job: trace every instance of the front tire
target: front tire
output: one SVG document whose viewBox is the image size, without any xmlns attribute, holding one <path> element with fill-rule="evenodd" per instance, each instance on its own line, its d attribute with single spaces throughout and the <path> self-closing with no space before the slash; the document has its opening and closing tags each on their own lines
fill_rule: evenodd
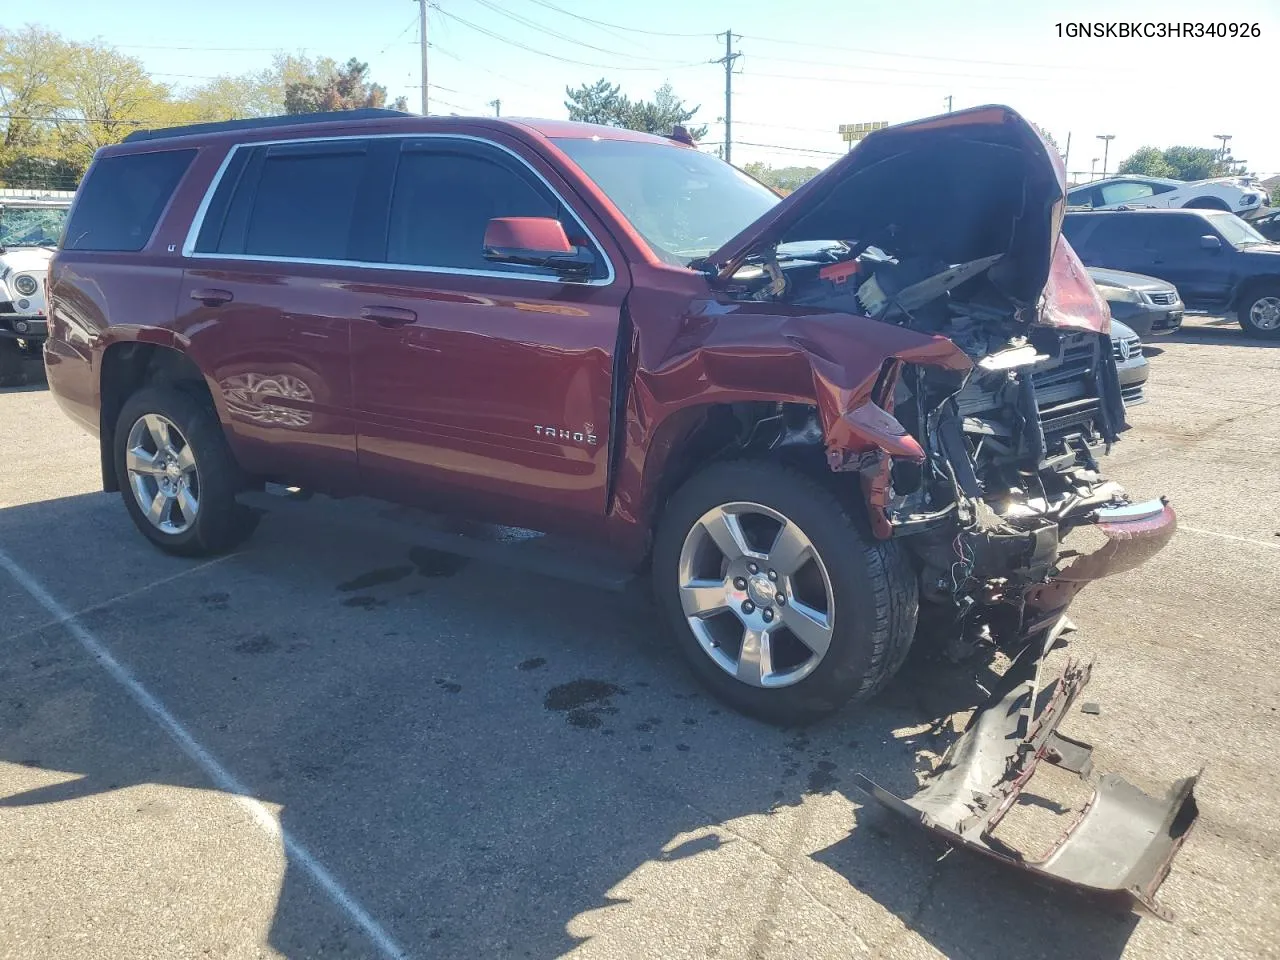
<svg viewBox="0 0 1280 960">
<path fill-rule="evenodd" d="M 740 711 L 776 724 L 804 724 L 877 693 L 902 665 L 914 634 L 918 607 L 917 576 L 897 543 L 873 540 L 830 489 L 800 471 L 771 462 L 742 460 L 715 464 L 689 480 L 669 501 L 656 536 L 653 564 L 655 592 L 673 628 L 680 649 L 696 675 L 713 693 Z"/>
<path fill-rule="evenodd" d="M 256 515 L 235 501 L 236 494 L 244 487 L 244 477 L 232 455 L 215 415 L 207 406 L 189 394 L 172 387 L 146 387 L 131 396 L 123 406 L 114 435 L 114 461 L 122 497 L 133 522 L 151 542 L 167 552 L 184 556 L 205 556 L 223 552 L 242 542 L 256 526 Z"/>
<path fill-rule="evenodd" d="M 1280 282 L 1254 286 L 1241 299 L 1237 315 L 1238 322 L 1245 331 L 1255 336 L 1270 339 L 1280 338 Z"/>
</svg>

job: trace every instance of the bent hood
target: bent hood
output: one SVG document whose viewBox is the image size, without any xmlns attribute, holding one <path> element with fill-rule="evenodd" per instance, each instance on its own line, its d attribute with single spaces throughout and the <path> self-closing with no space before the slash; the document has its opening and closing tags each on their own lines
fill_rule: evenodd
<svg viewBox="0 0 1280 960">
<path fill-rule="evenodd" d="M 42 273 L 48 269 L 49 262 L 54 251 L 46 248 L 22 247 L 8 247 L 0 255 L 0 277 L 10 272 L 16 273 L 29 272 Z"/>
<path fill-rule="evenodd" d="M 870 243 L 898 257 L 928 255 L 955 265 L 999 254 L 1004 256 L 991 270 L 991 278 L 1011 299 L 1023 306 L 1037 306 L 1053 269 L 1062 269 L 1075 254 L 1057 252 L 1065 202 L 1065 172 L 1057 153 L 1027 120 L 1006 106 L 984 106 L 893 126 L 871 133 L 852 151 L 782 201 L 702 261 L 728 280 L 747 257 L 777 243 L 841 240 Z"/>
</svg>

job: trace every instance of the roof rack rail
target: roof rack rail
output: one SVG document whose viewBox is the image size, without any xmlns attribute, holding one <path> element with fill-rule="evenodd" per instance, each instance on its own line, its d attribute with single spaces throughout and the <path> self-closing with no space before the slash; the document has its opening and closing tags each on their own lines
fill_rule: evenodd
<svg viewBox="0 0 1280 960">
<path fill-rule="evenodd" d="M 174 127 L 138 130 L 125 137 L 123 142 L 132 142 L 163 139 L 210 133 L 312 124 L 341 121 L 399 118 L 408 118 L 416 115 L 401 111 L 383 108 L 363 108 L 352 110 L 273 116 L 227 121 L 200 123 Z"/>
</svg>

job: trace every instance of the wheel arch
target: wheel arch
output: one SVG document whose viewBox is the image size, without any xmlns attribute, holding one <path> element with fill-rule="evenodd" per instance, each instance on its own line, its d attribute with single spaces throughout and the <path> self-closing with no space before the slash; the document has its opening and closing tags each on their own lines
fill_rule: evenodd
<svg viewBox="0 0 1280 960">
<path fill-rule="evenodd" d="M 208 405 L 223 420 L 213 391 L 200 368 L 175 338 L 161 342 L 138 339 L 118 339 L 108 344 L 101 354 L 99 381 L 99 431 L 100 461 L 104 491 L 113 492 L 120 489 L 120 479 L 116 474 L 113 451 L 114 447 L 116 423 L 128 398 L 144 386 L 155 384 L 169 384 L 177 386 Z"/>
<path fill-rule="evenodd" d="M 1204 209 L 1230 211 L 1230 205 L 1220 198 L 1203 194 L 1188 201 L 1181 206 L 1185 209 Z"/>
</svg>

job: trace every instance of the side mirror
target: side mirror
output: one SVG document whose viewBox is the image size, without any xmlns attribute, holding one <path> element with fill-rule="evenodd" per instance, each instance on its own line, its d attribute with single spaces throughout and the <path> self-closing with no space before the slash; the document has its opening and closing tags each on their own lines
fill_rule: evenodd
<svg viewBox="0 0 1280 960">
<path fill-rule="evenodd" d="M 1221 239 L 1217 236 L 1213 235 L 1204 235 L 1200 237 L 1200 247 L 1206 250 L 1217 251 L 1221 249 L 1222 245 Z"/>
<path fill-rule="evenodd" d="M 546 268 L 567 279 L 584 281 L 590 274 L 595 259 L 589 249 L 571 244 L 560 221 L 549 217 L 507 217 L 490 219 L 483 238 L 483 256 L 488 261 Z"/>
</svg>

